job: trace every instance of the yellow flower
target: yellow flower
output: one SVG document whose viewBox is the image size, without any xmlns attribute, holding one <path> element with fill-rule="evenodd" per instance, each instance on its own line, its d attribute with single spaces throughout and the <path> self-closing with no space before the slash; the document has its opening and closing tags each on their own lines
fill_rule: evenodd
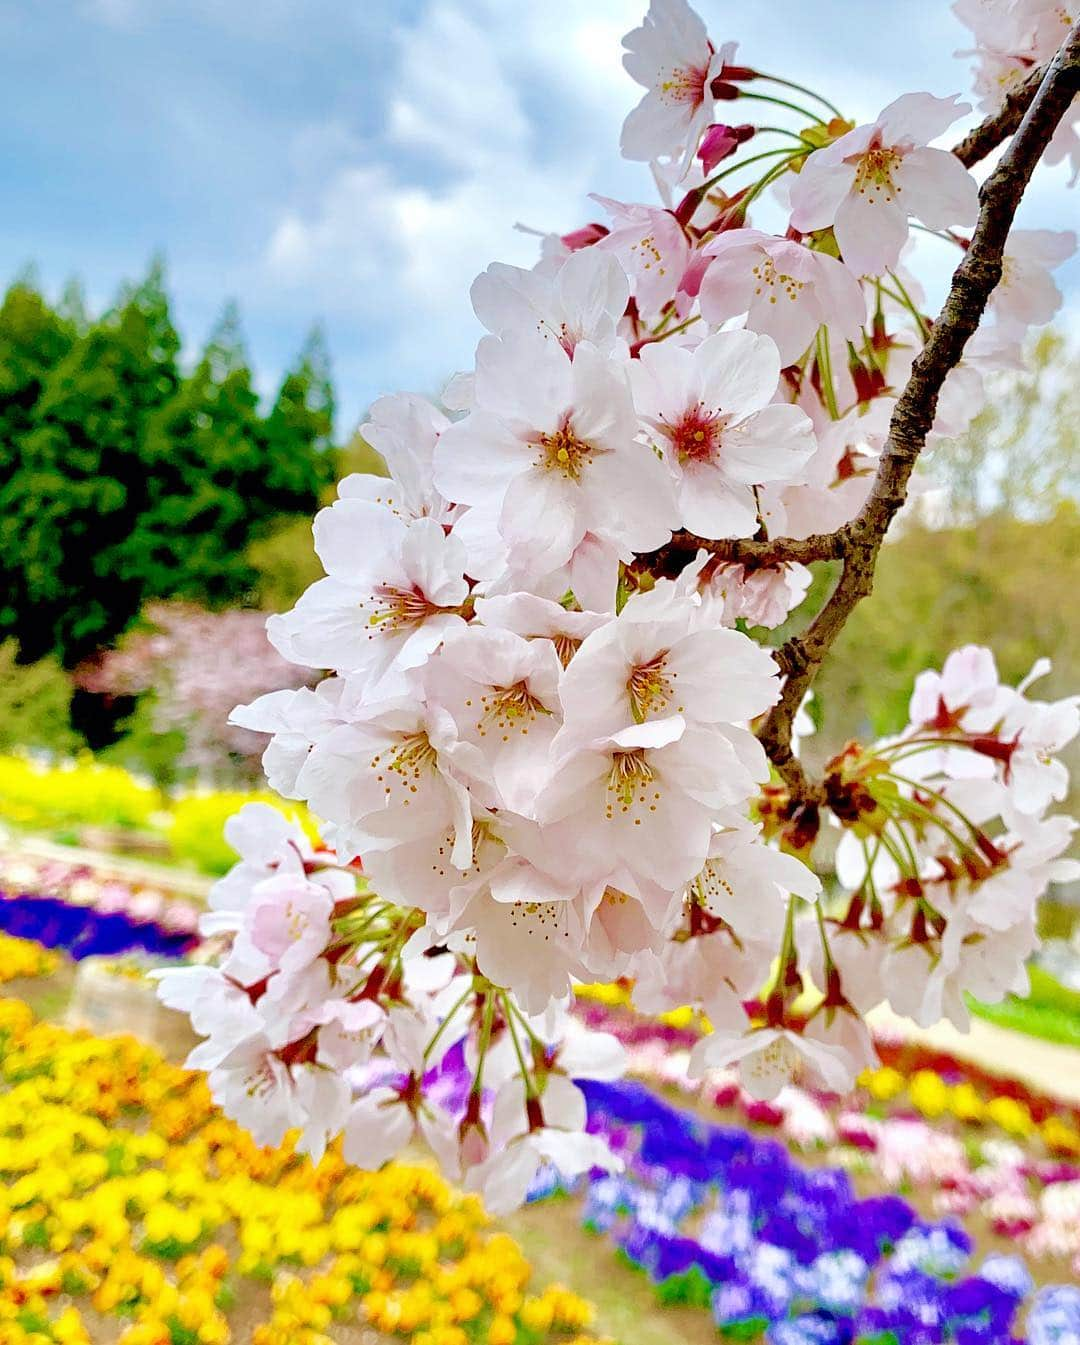
<svg viewBox="0 0 1080 1345">
<path fill-rule="evenodd" d="M 932 1120 L 941 1117 L 947 1109 L 949 1100 L 949 1087 L 935 1072 L 928 1070 L 919 1070 L 911 1079 L 908 1086 L 908 1095 L 913 1106 L 925 1117 Z"/>
</svg>

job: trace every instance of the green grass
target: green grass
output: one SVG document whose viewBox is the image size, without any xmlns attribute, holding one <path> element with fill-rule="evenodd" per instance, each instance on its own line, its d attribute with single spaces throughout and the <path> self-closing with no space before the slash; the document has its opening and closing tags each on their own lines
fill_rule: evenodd
<svg viewBox="0 0 1080 1345">
<path fill-rule="evenodd" d="M 1021 999 L 1011 995 L 998 1004 L 986 1004 L 969 998 L 969 1008 L 974 1015 L 998 1025 L 1026 1035 L 1055 1043 L 1080 1048 L 1080 993 L 1063 985 L 1042 968 L 1034 965 L 1029 968 L 1031 987 L 1028 997 Z"/>
</svg>

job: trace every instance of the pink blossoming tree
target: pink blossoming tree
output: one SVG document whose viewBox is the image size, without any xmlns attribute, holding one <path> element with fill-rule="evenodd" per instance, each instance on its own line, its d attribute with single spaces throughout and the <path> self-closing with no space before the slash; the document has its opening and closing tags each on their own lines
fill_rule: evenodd
<svg viewBox="0 0 1080 1345">
<path fill-rule="evenodd" d="M 314 1158 L 341 1132 L 350 1161 L 376 1166 L 421 1133 L 447 1169 L 499 1211 L 519 1202 L 543 1162 L 572 1173 L 618 1161 L 590 1134 L 576 1077 L 612 1077 L 622 1064 L 613 1040 L 584 1035 L 567 1012 L 577 982 L 628 977 L 645 1012 L 689 1002 L 712 1026 L 691 1056 L 697 1073 L 735 1069 L 755 1097 L 771 1098 L 794 1073 L 840 1092 L 876 1057 L 865 1015 L 882 1001 L 923 1024 L 947 1017 L 966 1027 L 965 991 L 989 1000 L 1023 988 L 1039 893 L 1077 868 L 1063 857 L 1075 824 L 1051 812 L 1067 788 L 1059 753 L 1080 727 L 1077 697 L 1047 704 L 1033 692 L 1046 661 L 1020 686 L 1003 686 L 987 649 L 963 648 L 917 680 L 906 730 L 885 742 L 849 745 L 814 778 L 798 759 L 799 711 L 839 630 L 871 588 L 877 554 L 925 445 L 963 425 L 979 407 L 984 373 L 1015 360 L 1025 326 L 1051 317 L 1059 298 L 1049 271 L 1075 248 L 1072 234 L 1009 229 L 1038 161 L 1080 157 L 1074 99 L 1080 80 L 1080 34 L 1048 0 L 958 0 L 957 13 L 972 28 L 984 120 L 954 149 L 936 144 L 968 105 L 922 92 L 903 94 L 862 127 L 822 96 L 737 62 L 735 43 L 716 44 L 685 0 L 653 0 L 643 25 L 625 38 L 627 71 L 645 90 L 625 122 L 623 154 L 653 163 L 659 203 L 598 201 L 606 218 L 546 240 L 533 270 L 494 264 L 473 284 L 473 306 L 485 329 L 472 372 L 454 378 L 440 409 L 410 394 L 379 400 L 364 432 L 390 465 L 392 481 L 351 476 L 314 526 L 326 575 L 268 629 L 282 656 L 325 678 L 295 691 L 273 691 L 234 712 L 233 723 L 270 736 L 263 763 L 272 786 L 325 819 L 322 850 L 274 810 L 250 806 L 230 824 L 241 862 L 217 888 L 206 928 L 235 936 L 222 965 L 162 973 L 162 997 L 191 1012 L 216 1098 L 267 1143 L 296 1126 Z M 931 319 L 906 254 L 914 222 L 957 257 L 943 311 Z M 836 586 L 816 615 L 779 645 L 766 637 L 804 601 L 811 563 L 838 561 Z M 433 1083 L 446 1052 L 460 1043 L 472 1085 L 454 1110 Z M 825 892 L 813 868 L 822 829 L 837 830 L 836 887 Z M 750 224 L 766 192 L 787 212 L 781 235 Z M 980 189 L 970 169 L 1004 147 Z"/>
</svg>

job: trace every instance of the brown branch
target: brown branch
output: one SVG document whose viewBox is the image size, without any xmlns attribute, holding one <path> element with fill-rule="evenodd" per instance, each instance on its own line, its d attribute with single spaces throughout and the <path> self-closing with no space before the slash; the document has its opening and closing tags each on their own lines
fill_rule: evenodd
<svg viewBox="0 0 1080 1345">
<path fill-rule="evenodd" d="M 704 548 L 723 562 L 763 566 L 790 563 L 808 564 L 814 561 L 843 558 L 847 550 L 849 525 L 833 533 L 817 534 L 801 539 L 779 537 L 770 539 L 704 539 L 685 532 L 676 533 L 663 552 L 664 559 L 669 554 L 681 556 Z M 1007 95 L 1001 108 L 986 119 L 953 148 L 952 152 L 967 168 L 981 161 L 1016 131 L 1050 68 L 1049 64 L 1031 68 L 1024 81 Z"/>
<path fill-rule="evenodd" d="M 1080 88 L 1080 21 L 1044 72 L 1010 145 L 980 190 L 980 213 L 972 241 L 954 274 L 945 304 L 911 370 L 909 381 L 897 401 L 875 483 L 859 515 L 842 531 L 843 567 L 834 592 L 804 633 L 786 642 L 777 657 L 787 677 L 781 699 L 765 719 L 758 735 L 772 761 L 796 797 L 812 801 L 820 797 L 820 787 L 811 783 L 790 748 L 793 717 L 829 650 L 857 603 L 871 592 L 876 561 L 887 530 L 905 500 L 909 478 L 934 420 L 940 391 L 948 373 L 960 362 L 967 341 L 976 331 L 991 294 L 1001 277 L 1003 250 L 1021 197 L 1057 126 Z"/>
<path fill-rule="evenodd" d="M 1041 84 L 1049 66 L 1032 67 L 1022 83 L 1008 93 L 1000 109 L 986 119 L 953 148 L 953 154 L 968 168 L 985 158 L 1005 140 L 1016 131 Z"/>
</svg>

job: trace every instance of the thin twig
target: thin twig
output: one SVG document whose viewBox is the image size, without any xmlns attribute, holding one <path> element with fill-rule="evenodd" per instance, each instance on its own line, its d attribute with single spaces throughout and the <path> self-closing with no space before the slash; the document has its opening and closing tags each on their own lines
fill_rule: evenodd
<svg viewBox="0 0 1080 1345">
<path fill-rule="evenodd" d="M 1040 86 L 1049 66 L 1039 66 L 1032 69 L 1021 83 L 1008 93 L 1002 106 L 997 112 L 988 117 L 955 146 L 952 152 L 968 168 L 985 158 L 1016 130 Z"/>
<path fill-rule="evenodd" d="M 857 603 L 871 592 L 876 561 L 887 530 L 906 498 L 909 479 L 933 422 L 942 385 L 963 354 L 966 343 L 978 327 L 990 295 L 1001 278 L 1003 250 L 1021 197 L 1053 134 L 1080 87 L 1080 21 L 1047 67 L 1010 145 L 980 190 L 980 213 L 972 241 L 955 272 L 945 304 L 911 370 L 909 381 L 897 401 L 875 483 L 859 515 L 839 533 L 843 567 L 834 592 L 804 633 L 787 641 L 777 654 L 782 669 L 787 675 L 781 699 L 767 717 L 757 735 L 794 796 L 816 799 L 821 789 L 809 781 L 791 749 L 792 720 L 826 655 Z"/>
</svg>

